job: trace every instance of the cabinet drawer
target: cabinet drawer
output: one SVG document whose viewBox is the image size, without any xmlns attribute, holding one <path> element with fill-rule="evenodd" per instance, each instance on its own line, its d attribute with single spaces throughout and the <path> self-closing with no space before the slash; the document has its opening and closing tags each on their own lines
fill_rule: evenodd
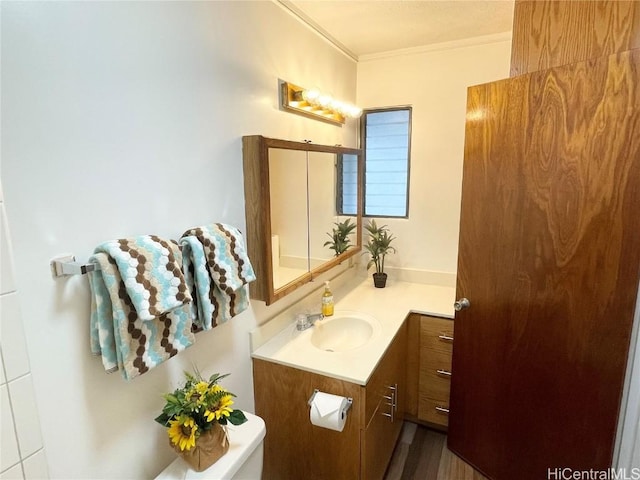
<svg viewBox="0 0 640 480">
<path fill-rule="evenodd" d="M 444 401 L 427 398 L 421 398 L 419 408 L 419 418 L 422 420 L 434 423 L 445 427 L 448 426 L 448 414 L 449 404 L 448 400 Z"/>
<path fill-rule="evenodd" d="M 426 370 L 434 370 L 432 371 L 442 370 L 447 372 L 451 372 L 452 364 L 452 356 L 450 353 L 423 348 L 420 352 L 420 361 L 421 371 Z"/>
<path fill-rule="evenodd" d="M 454 324 L 453 320 L 438 318 L 436 317 L 422 316 L 420 322 L 420 341 L 421 349 L 424 348 L 445 352 L 452 353 L 453 340 L 454 334 Z"/>
<path fill-rule="evenodd" d="M 420 398 L 425 397 L 436 399 L 440 399 L 448 401 L 450 393 L 450 377 L 438 373 L 434 370 L 422 372 L 422 382 L 419 393 Z"/>
<path fill-rule="evenodd" d="M 422 357 L 421 359 L 419 397 L 421 402 L 424 397 L 444 401 L 448 404 L 449 399 L 451 371 L 451 358 L 448 354 L 440 352 L 426 350 L 421 353 Z"/>
</svg>

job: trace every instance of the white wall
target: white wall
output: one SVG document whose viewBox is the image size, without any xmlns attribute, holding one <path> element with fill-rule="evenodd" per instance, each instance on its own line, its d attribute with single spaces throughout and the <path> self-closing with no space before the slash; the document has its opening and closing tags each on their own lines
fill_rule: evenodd
<svg viewBox="0 0 640 480">
<path fill-rule="evenodd" d="M 241 144 L 241 135 L 257 134 L 294 140 L 311 139 L 316 143 L 356 145 L 354 121 L 344 129 L 280 111 L 277 104 L 278 78 L 323 90 L 347 101 L 355 102 L 356 66 L 272 2 L 1 2 L 2 91 L 1 174 L 15 260 L 15 272 L 49 472 L 52 478 L 152 478 L 175 457 L 163 428 L 152 421 L 164 404 L 160 394 L 174 389 L 182 381 L 182 372 L 195 362 L 205 374 L 231 372 L 225 385 L 238 395 L 237 407 L 252 410 L 253 400 L 248 331 L 316 286 L 311 286 L 270 308 L 254 301 L 250 310 L 212 331 L 198 334 L 196 344 L 169 361 L 128 383 L 116 374 L 106 375 L 99 359 L 90 356 L 88 336 L 89 291 L 86 277 L 52 280 L 48 260 L 62 253 L 74 253 L 83 262 L 97 244 L 105 240 L 149 233 L 176 239 L 186 228 L 217 220 L 245 228 Z"/>
<path fill-rule="evenodd" d="M 0 448 L 0 479 L 19 478 L 47 478 L 47 466 L 34 390 L 28 351 L 23 326 L 23 320 L 20 307 L 20 299 L 15 279 L 10 238 L 2 192 L 0 186 Z"/>
<path fill-rule="evenodd" d="M 360 107 L 369 108 L 408 105 L 413 106 L 411 148 L 409 219 L 382 219 L 397 237 L 395 245 L 399 253 L 387 257 L 386 265 L 425 274 L 408 277 L 408 272 L 394 272 L 394 275 L 404 275 L 408 278 L 425 278 L 428 282 L 454 284 L 457 267 L 457 254 L 466 104 L 466 89 L 470 86 L 508 77 L 511 47 L 510 37 L 504 34 L 492 37 L 477 37 L 475 46 L 472 40 L 461 43 L 442 44 L 427 51 L 415 50 L 400 52 L 396 55 L 360 61 L 358 67 L 357 102 Z"/>
</svg>

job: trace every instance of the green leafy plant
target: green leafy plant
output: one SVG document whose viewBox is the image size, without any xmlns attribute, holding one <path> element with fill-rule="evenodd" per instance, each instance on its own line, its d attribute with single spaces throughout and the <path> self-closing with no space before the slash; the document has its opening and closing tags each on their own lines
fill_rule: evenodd
<svg viewBox="0 0 640 480">
<path fill-rule="evenodd" d="M 332 229 L 332 233 L 327 233 L 331 240 L 324 243 L 324 246 L 329 246 L 329 248 L 335 251 L 335 255 L 336 257 L 345 252 L 351 245 L 351 240 L 349 236 L 356 227 L 356 223 L 351 223 L 351 219 L 347 218 L 344 222 L 337 222 L 333 224 L 337 227 Z"/>
<path fill-rule="evenodd" d="M 375 264 L 376 273 L 380 274 L 384 273 L 384 264 L 386 255 L 392 253 L 396 253 L 396 249 L 390 244 L 396 238 L 389 231 L 388 227 L 385 225 L 378 227 L 375 220 L 371 219 L 365 227 L 369 236 L 368 241 L 364 246 L 366 250 L 370 255 L 370 259 L 367 265 L 367 269 L 368 269 Z"/>
<path fill-rule="evenodd" d="M 229 375 L 213 374 L 207 382 L 196 369 L 195 375 L 185 371 L 186 382 L 183 388 L 176 389 L 173 393 L 162 395 L 166 402 L 161 414 L 154 420 L 168 428 L 168 434 L 172 444 L 179 447 L 181 451 L 192 449 L 202 432 L 208 431 L 217 423 L 224 426 L 228 423 L 239 425 L 247 421 L 243 411 L 231 409 L 235 395 L 218 385 L 218 381 Z"/>
</svg>

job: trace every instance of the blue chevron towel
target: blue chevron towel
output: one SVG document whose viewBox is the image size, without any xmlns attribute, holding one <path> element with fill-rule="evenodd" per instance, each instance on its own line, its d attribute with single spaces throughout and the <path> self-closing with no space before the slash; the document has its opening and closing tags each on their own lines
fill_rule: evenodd
<svg viewBox="0 0 640 480">
<path fill-rule="evenodd" d="M 243 237 L 239 230 L 229 225 L 217 223 L 191 229 L 185 232 L 180 240 L 183 250 L 183 268 L 185 279 L 194 299 L 191 305 L 192 319 L 199 329 L 208 330 L 226 321 L 245 310 L 249 304 L 246 284 L 256 279 L 252 266 L 244 248 Z"/>
<path fill-rule="evenodd" d="M 97 247 L 90 261 L 99 265 L 100 269 L 89 274 L 91 293 L 91 349 L 93 354 L 101 355 L 105 371 L 110 372 L 120 369 L 126 379 L 134 378 L 188 347 L 194 342 L 190 309 L 191 297 L 180 269 L 182 258 L 178 245 L 153 236 L 142 236 L 137 238 L 107 242 Z"/>
</svg>

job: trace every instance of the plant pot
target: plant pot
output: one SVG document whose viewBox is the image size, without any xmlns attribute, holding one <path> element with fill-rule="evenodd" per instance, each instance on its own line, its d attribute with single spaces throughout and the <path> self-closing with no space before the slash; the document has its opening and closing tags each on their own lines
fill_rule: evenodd
<svg viewBox="0 0 640 480">
<path fill-rule="evenodd" d="M 179 447 L 175 446 L 173 447 L 194 471 L 200 472 L 205 470 L 226 454 L 229 448 L 229 443 L 225 428 L 216 422 L 210 430 L 202 432 L 200 436 L 196 439 L 195 447 L 187 451 L 180 451 Z"/>
<path fill-rule="evenodd" d="M 384 288 L 386 285 L 387 278 L 387 274 L 385 273 L 375 273 L 373 274 L 374 286 L 377 288 Z"/>
</svg>

